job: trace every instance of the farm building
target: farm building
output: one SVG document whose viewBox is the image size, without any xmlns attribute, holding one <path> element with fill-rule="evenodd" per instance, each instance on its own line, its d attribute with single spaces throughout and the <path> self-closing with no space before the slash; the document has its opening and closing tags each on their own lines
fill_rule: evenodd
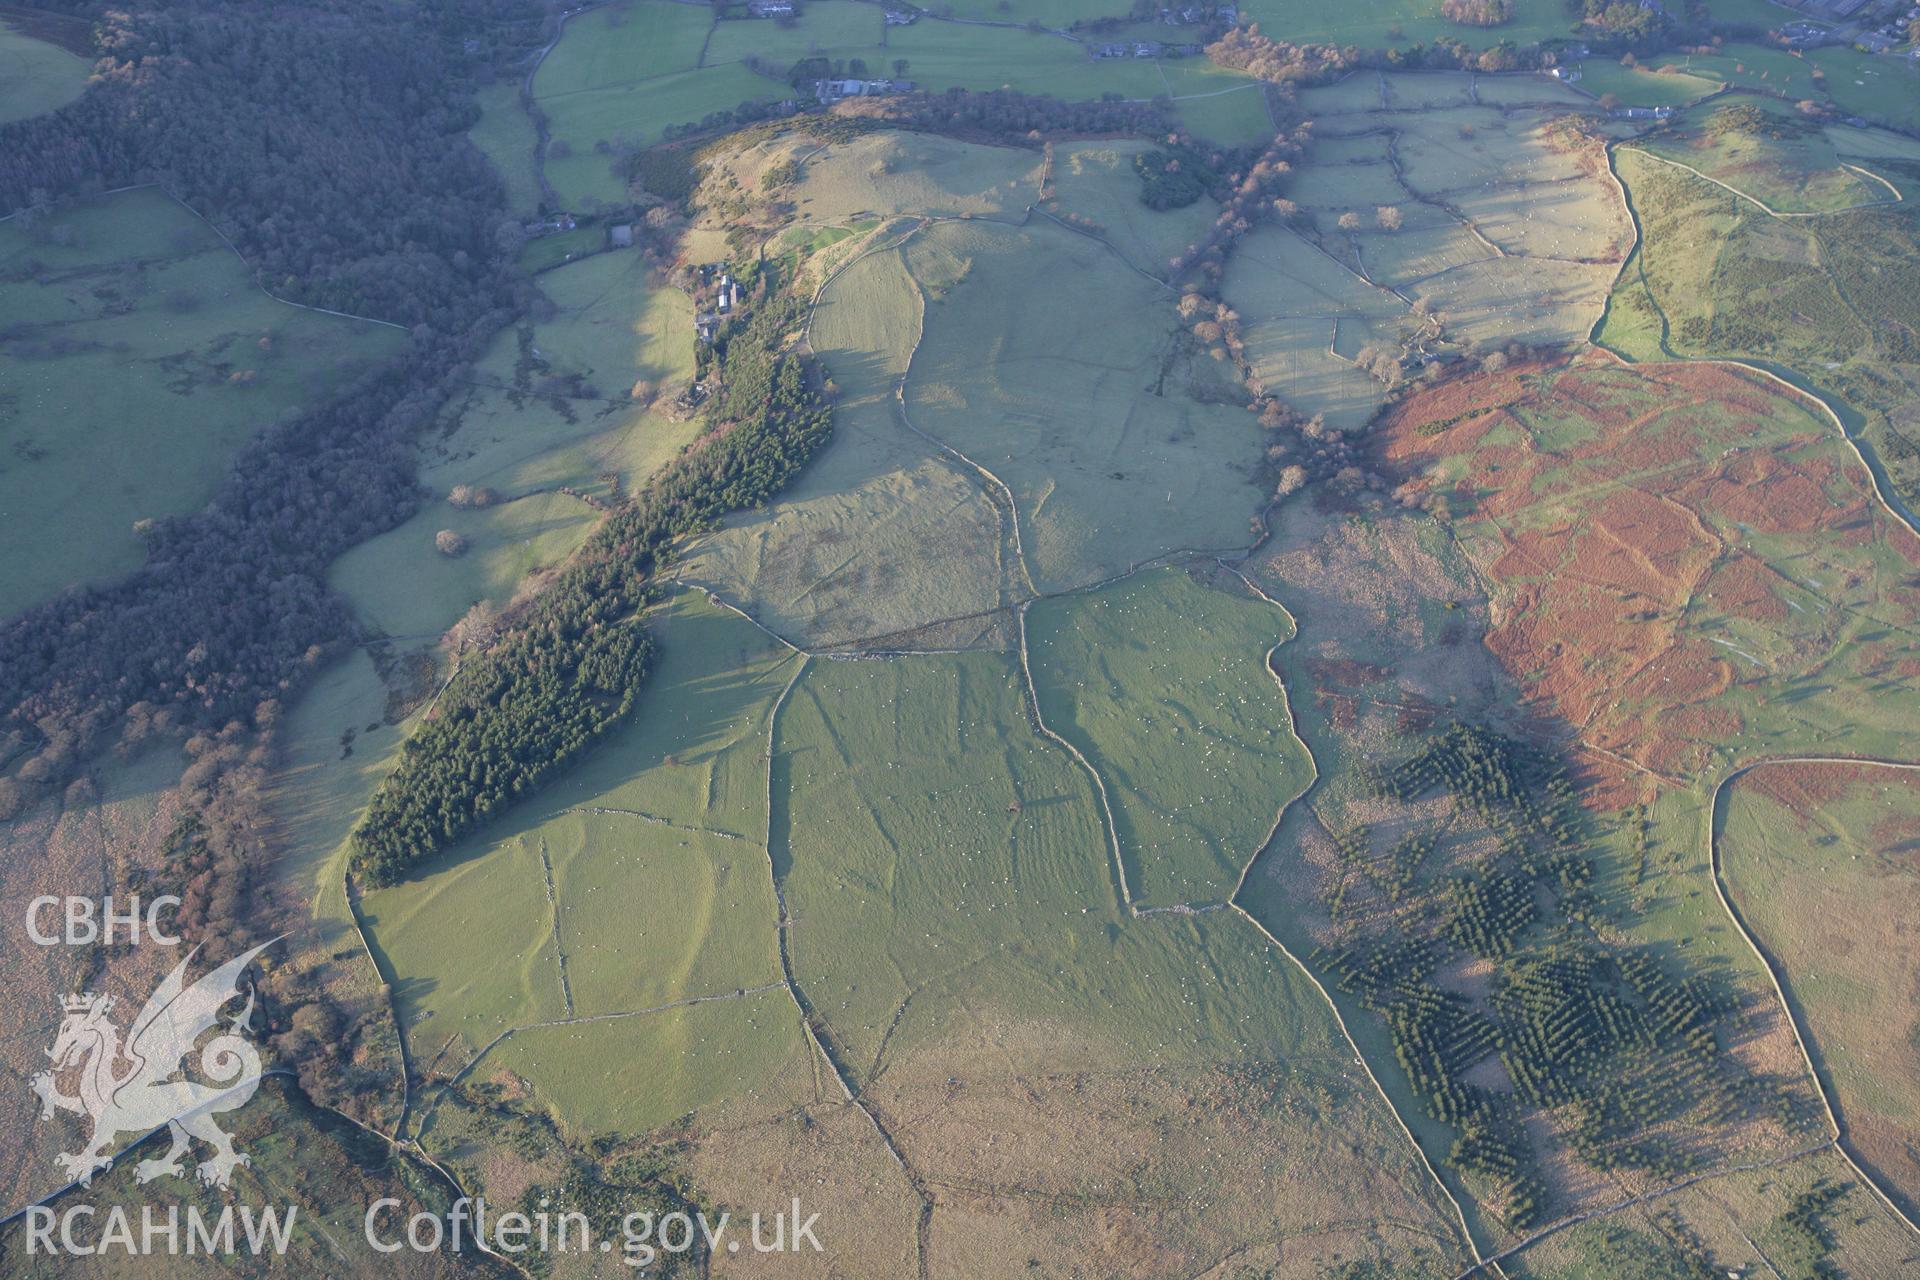
<svg viewBox="0 0 1920 1280">
<path fill-rule="evenodd" d="M 912 81 L 881 79 L 824 79 L 817 82 L 816 95 L 823 104 L 848 98 L 881 96 L 912 91 L 914 86 Z"/>
<path fill-rule="evenodd" d="M 757 18 L 773 18 L 793 16 L 797 10 L 792 0 L 751 0 L 747 6 L 750 16 Z"/>
<path fill-rule="evenodd" d="M 627 248 L 632 247 L 634 240 L 633 228 L 631 224 L 618 224 L 609 227 L 608 236 L 610 246 L 614 248 Z"/>
</svg>

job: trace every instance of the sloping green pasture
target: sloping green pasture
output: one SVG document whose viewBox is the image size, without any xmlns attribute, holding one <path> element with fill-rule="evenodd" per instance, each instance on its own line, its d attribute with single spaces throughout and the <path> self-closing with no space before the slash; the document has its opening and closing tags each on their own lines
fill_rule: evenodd
<svg viewBox="0 0 1920 1280">
<path fill-rule="evenodd" d="M 1856 129 L 1845 125 L 1824 126 L 1801 116 L 1790 106 L 1766 98 L 1721 98 L 1679 116 L 1668 128 L 1632 144 L 1656 156 L 1679 163 L 1749 196 L 1777 213 L 1827 212 L 1903 198 L 1898 171 L 1880 175 L 1869 166 L 1880 160 L 1920 162 L 1920 143 L 1885 131 Z"/>
<path fill-rule="evenodd" d="M 0 617 L 11 615 L 77 581 L 111 578 L 137 567 L 144 557 L 135 522 L 194 511 L 214 495 L 232 451 L 278 420 L 310 406 L 369 364 L 398 350 L 405 338 L 399 330 L 312 312 L 270 300 L 211 229 L 159 191 L 148 187 L 61 209 L 35 222 L 21 217 L 0 225 L 0 311 L 10 322 L 0 337 L 0 518 L 9 530 L 10 554 L 0 572 Z"/>
<path fill-rule="evenodd" d="M 616 482 L 631 491 L 693 439 L 698 423 L 665 410 L 692 375 L 694 338 L 690 303 L 682 293 L 649 280 L 645 260 L 636 253 L 607 253 L 547 272 L 539 282 L 552 306 L 550 318 L 502 333 L 475 367 L 473 385 L 449 412 L 448 429 L 423 441 L 422 480 L 434 496 L 419 514 L 395 529 L 362 544 L 337 561 L 329 576 L 368 625 L 390 636 L 426 638 L 438 635 L 481 601 L 503 606 L 531 573 L 559 564 L 586 536 L 600 516 L 584 499 L 558 490 L 607 497 Z M 458 484 L 493 489 L 500 498 L 493 506 L 459 509 L 443 501 Z M 450 529 L 466 539 L 469 550 L 453 558 L 436 551 L 435 534 Z M 648 383 L 653 399 L 633 400 L 635 383 Z"/>
<path fill-rule="evenodd" d="M 85 89 L 90 70 L 86 60 L 65 49 L 27 34 L 11 19 L 0 16 L 0 124 L 49 112 L 78 97 Z"/>
<path fill-rule="evenodd" d="M 540 1102 L 565 1125 L 595 1130 L 652 1128 L 699 1104 L 771 1086 L 798 1043 L 797 1013 L 783 992 L 754 993 L 779 981 L 776 910 L 765 847 L 767 719 L 797 660 L 752 624 L 685 592 L 653 615 L 663 654 L 631 722 L 575 770 L 482 837 L 402 885 L 368 894 L 364 906 L 370 937 L 392 972 L 416 1061 L 439 1055 L 441 1078 L 467 1067 L 483 1079 L 503 1066 L 526 1080 Z M 656 1083 L 652 1092 L 622 1088 L 614 1059 Z M 487 1059 L 473 1057 L 511 1030 Z"/>
<path fill-rule="evenodd" d="M 904 408 L 913 425 L 962 453 L 1003 482 L 1013 499 L 1026 572 L 1040 591 L 1089 584 L 1180 549 L 1230 549 L 1248 541 L 1247 523 L 1261 502 L 1250 473 L 1259 456 L 1258 428 L 1231 391 L 1212 402 L 1199 398 L 1220 376 L 1203 357 L 1195 368 L 1177 340 L 1170 292 L 1130 271 L 1103 247 L 1048 223 L 1014 228 L 946 223 L 931 228 L 906 245 L 906 261 L 927 298 L 924 336 L 907 379 Z"/>
<path fill-rule="evenodd" d="M 1106 786 L 1133 901 L 1143 907 L 1224 902 L 1273 828 L 1279 809 L 1306 788 L 1312 765 L 1293 733 L 1286 695 L 1267 665 L 1269 652 L 1292 635 L 1288 616 L 1241 588 L 1202 585 L 1184 569 L 1170 568 L 1137 575 L 1107 588 L 1038 602 L 1027 614 L 1029 658 L 1042 716 L 1084 755 Z"/>
<path fill-rule="evenodd" d="M 1084 771 L 1029 726 L 1018 667 L 1002 654 L 812 662 L 780 713 L 776 737 L 773 854 L 791 906 L 794 977 L 827 1028 L 828 1046 L 872 1106 L 894 1119 L 905 1156 L 931 1181 L 1054 1201 L 1040 1240 L 1078 1239 L 1083 1260 L 1117 1249 L 1076 1206 L 1128 1206 L 1158 1187 L 1160 1248 L 1196 1261 L 1222 1246 L 1263 1241 L 1319 1215 L 1392 1216 L 1430 1234 L 1424 1244 L 1384 1229 L 1374 1247 L 1425 1250 L 1452 1237 L 1377 1097 L 1350 1070 L 1351 1054 L 1310 986 L 1244 919 L 1230 912 L 1133 917 L 1120 908 L 1095 796 Z M 978 1252 L 997 1258 L 1018 1215 L 979 1225 Z M 1267 1179 L 1288 1180 L 1283 1197 L 1262 1188 Z M 1205 1187 L 1205 1207 L 1180 1203 Z"/>
<path fill-rule="evenodd" d="M 1799 219 L 1771 217 L 1754 205 L 1693 175 L 1622 146 L 1615 158 L 1641 224 L 1641 243 L 1612 297 L 1597 339 L 1636 358 L 1725 356 L 1756 360 L 1779 369 L 1829 398 L 1909 511 L 1920 497 L 1920 436 L 1908 408 L 1920 391 L 1920 348 L 1910 335 L 1920 331 L 1920 279 L 1915 266 L 1920 226 L 1910 203 Z"/>
</svg>

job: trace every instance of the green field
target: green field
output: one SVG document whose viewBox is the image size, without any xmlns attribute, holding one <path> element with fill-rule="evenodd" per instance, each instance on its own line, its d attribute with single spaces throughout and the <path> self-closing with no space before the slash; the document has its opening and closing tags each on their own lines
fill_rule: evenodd
<svg viewBox="0 0 1920 1280">
<path fill-rule="evenodd" d="M 540 67 L 532 85 L 536 104 L 549 118 L 554 145 L 548 152 L 545 171 L 565 204 L 622 200 L 625 190 L 615 166 L 621 154 L 659 140 L 667 126 L 689 124 L 746 102 L 778 102 L 802 94 L 786 77 L 795 62 L 824 56 L 850 76 L 905 78 L 924 91 L 1005 89 L 1069 100 L 1173 97 L 1181 120 L 1200 135 L 1231 144 L 1259 141 L 1273 132 L 1255 81 L 1197 58 L 1177 60 L 1091 59 L 1082 41 L 1013 26 L 969 24 L 928 17 L 912 25 L 888 28 L 872 6 L 848 0 L 817 0 L 791 25 L 752 19 L 709 20 L 707 10 L 658 0 L 631 0 L 578 16 Z M 508 126 L 483 118 L 477 138 L 512 182 Z M 1171 28 L 1161 28 L 1155 38 L 1176 39 Z"/>
<path fill-rule="evenodd" d="M 519 81 L 508 81 L 488 86 L 477 95 L 481 116 L 468 135 L 487 157 L 506 187 L 508 212 L 519 218 L 530 220 L 541 205 L 541 194 L 534 167 L 537 134 L 521 102 Z"/>
<path fill-rule="evenodd" d="M 451 410 L 448 429 L 425 440 L 421 477 L 434 496 L 420 513 L 397 528 L 363 543 L 334 563 L 329 580 L 352 600 L 362 621 L 381 634 L 418 639 L 436 637 L 482 600 L 503 607 L 530 575 L 560 563 L 586 536 L 600 517 L 581 495 L 607 497 L 617 487 L 636 488 L 692 439 L 698 424 L 663 408 L 692 379 L 694 338 L 690 302 L 653 277 L 638 253 L 608 253 L 546 272 L 539 283 L 551 306 L 546 319 L 504 332 L 476 365 L 473 385 Z M 458 509 L 443 500 L 458 485 L 492 488 L 499 497 L 494 506 Z M 435 536 L 448 529 L 467 539 L 468 551 L 454 558 L 436 551 Z M 640 381 L 652 387 L 652 402 L 631 398 Z"/>
<path fill-rule="evenodd" d="M 1862 766 L 1777 765 L 1756 770 L 1736 782 L 1723 802 L 1718 836 L 1722 874 L 1733 902 L 1778 971 L 1827 1088 L 1835 1096 L 1850 1146 L 1910 1207 L 1920 1196 L 1920 1088 L 1920 1014 L 1915 983 L 1920 957 L 1908 926 L 1920 901 L 1920 788 L 1912 771 Z"/>
<path fill-rule="evenodd" d="M 469 1069 L 485 1079 L 495 1068 L 493 1058 L 474 1060 L 504 1032 L 515 1033 L 497 1047 L 560 1122 L 576 1129 L 632 1126 L 639 1100 L 623 1097 L 617 1080 L 580 1075 L 577 1054 L 599 1060 L 592 1046 L 614 1036 L 629 1046 L 658 1035 L 644 1056 L 679 1063 L 683 1078 L 702 1088 L 701 1043 L 722 1059 L 740 1045 L 757 1045 L 766 1071 L 778 1071 L 792 1048 L 793 1020 L 773 1018 L 774 1004 L 732 994 L 777 981 L 775 907 L 764 848 L 766 716 L 794 670 L 789 652 L 739 617 L 684 593 L 653 617 L 665 653 L 631 721 L 577 769 L 481 838 L 403 885 L 369 894 L 363 905 L 373 943 L 398 980 L 396 991 L 417 1062 L 439 1055 L 438 1079 Z M 710 995 L 724 998 L 680 1011 L 661 1007 Z M 667 1110 L 639 1128 L 667 1122 L 680 1112 Z M 691 1034 L 699 1026 L 731 1029 Z"/>
<path fill-rule="evenodd" d="M 1273 120 L 1261 91 L 1256 85 L 1222 91 L 1207 91 L 1175 99 L 1174 108 L 1180 124 L 1198 138 L 1233 146 L 1263 144 L 1271 140 L 1275 132 Z"/>
<path fill-rule="evenodd" d="M 1104 782 L 1133 902 L 1144 908 L 1224 902 L 1275 825 L 1279 809 L 1304 790 L 1313 773 L 1311 762 L 1293 735 L 1286 694 L 1267 667 L 1268 652 L 1292 636 L 1291 619 L 1226 578 L 1219 585 L 1205 586 L 1184 569 L 1162 569 L 1092 592 L 1040 601 L 1027 614 L 1029 660 L 1042 715 L 1050 727 L 1078 748 Z"/>
<path fill-rule="evenodd" d="M 11 18 L 0 17 L 0 124 L 49 112 L 75 99 L 85 90 L 91 68 L 86 60 L 72 52 L 24 33 Z"/>
<path fill-rule="evenodd" d="M 1135 917 L 1121 909 L 1092 784 L 1068 756 L 1029 727 L 1019 670 L 1008 656 L 979 654 L 810 664 L 776 722 L 774 856 L 791 911 L 794 979 L 825 1024 L 830 1052 L 883 1115 L 915 1119 L 900 1130 L 904 1153 L 924 1177 L 1014 1199 L 1044 1195 L 1054 1206 L 1023 1248 L 1071 1245 L 1084 1263 L 1107 1275 L 1123 1250 L 1072 1204 L 1100 1212 L 1156 1196 L 1157 1250 L 1170 1267 L 1294 1231 L 1301 1222 L 1368 1217 L 1376 1224 L 1372 1247 L 1407 1260 L 1452 1237 L 1374 1094 L 1345 1068 L 1352 1060 L 1311 986 L 1241 918 L 1231 912 Z M 1006 1271 L 1012 1223 L 977 1215 L 976 1254 Z M 1423 1243 L 1384 1225 L 1388 1216 L 1431 1236 Z M 1274 1197 L 1264 1182 L 1287 1176 L 1289 1193 Z"/>
<path fill-rule="evenodd" d="M 1911 131 L 1920 125 L 1920 66 L 1903 57 L 1870 55 L 1849 47 L 1835 47 L 1813 50 L 1807 58 L 1824 73 L 1824 89 L 1841 110 L 1893 128 Z"/>
<path fill-rule="evenodd" d="M 555 493 L 538 493 L 485 510 L 456 510 L 436 503 L 398 528 L 360 545 L 339 559 L 328 573 L 331 584 L 354 601 L 357 616 L 379 634 L 417 641 L 436 637 L 482 600 L 497 606 L 506 603 L 525 579 L 566 559 L 585 539 L 599 519 L 596 512 L 578 499 Z M 469 548 L 455 558 L 436 550 L 436 535 L 446 529 L 459 534 Z"/>
<path fill-rule="evenodd" d="M 233 450 L 276 422 L 311 406 L 405 342 L 400 330 L 319 314 L 273 301 L 260 291 L 245 266 L 204 223 L 156 189 L 147 187 L 61 209 L 31 224 L 20 218 L 0 224 L 0 309 L 12 322 L 0 343 L 0 513 L 10 530 L 13 553 L 0 573 L 0 616 L 8 616 L 77 582 L 110 579 L 136 568 L 145 557 L 135 522 L 192 512 L 213 496 Z"/>
<path fill-rule="evenodd" d="M 1557 0 L 1515 0 L 1512 20 L 1495 27 L 1475 27 L 1443 19 L 1439 5 L 1419 0 L 1399 0 L 1373 5 L 1356 5 L 1335 0 L 1308 0 L 1304 3 L 1286 4 L 1278 0 L 1254 0 L 1241 6 L 1241 21 L 1258 23 L 1264 33 L 1275 39 L 1298 43 L 1329 43 L 1367 48 L 1405 48 L 1415 44 L 1430 44 L 1442 36 L 1475 48 L 1486 48 L 1504 40 L 1519 44 L 1575 37 L 1578 28 L 1564 5 Z"/>
<path fill-rule="evenodd" d="M 1706 59 L 1690 57 L 1683 62 L 1659 63 L 1651 68 L 1645 65 L 1628 66 L 1607 58 L 1589 58 L 1577 64 L 1581 77 L 1578 88 L 1599 98 L 1610 95 L 1626 106 L 1681 106 L 1721 89 L 1725 82 L 1711 75 Z"/>
<path fill-rule="evenodd" d="M 1258 459 L 1258 430 L 1214 362 L 1181 346 L 1167 291 L 1135 274 L 1098 244 L 1047 223 L 1021 229 L 950 223 L 932 227 L 905 246 L 906 263 L 927 298 L 923 336 L 905 385 L 905 411 L 912 425 L 972 459 L 1007 488 L 1018 525 L 1020 573 L 1041 591 L 1086 585 L 1180 550 L 1232 549 L 1248 541 L 1248 522 L 1261 501 L 1250 471 Z"/>
<path fill-rule="evenodd" d="M 1048 185 L 1054 200 L 1044 208 L 1077 228 L 1088 230 L 1109 241 L 1128 262 L 1152 275 L 1166 276 L 1170 260 L 1199 239 L 1218 212 L 1218 206 L 1205 196 L 1183 209 L 1156 211 L 1141 202 L 1141 182 L 1134 166 L 1135 158 L 1150 148 L 1134 141 L 1066 144 L 1056 147 Z"/>
<path fill-rule="evenodd" d="M 1610 93 L 1627 106 L 1682 106 L 1727 87 L 1778 96 L 1788 103 L 1799 98 L 1821 102 L 1828 98 L 1817 60 L 1773 46 L 1731 41 L 1710 50 L 1672 51 L 1619 60 L 1599 54 L 1575 63 L 1581 74 L 1577 89 L 1596 98 Z M 1769 12 L 1773 26 L 1790 19 L 1792 12 L 1767 0 L 1748 0 L 1754 5 Z"/>
</svg>

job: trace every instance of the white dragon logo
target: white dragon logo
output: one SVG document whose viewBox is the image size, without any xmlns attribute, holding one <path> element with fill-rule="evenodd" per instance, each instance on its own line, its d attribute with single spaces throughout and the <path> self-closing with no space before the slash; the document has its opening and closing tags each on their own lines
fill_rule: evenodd
<svg viewBox="0 0 1920 1280">
<path fill-rule="evenodd" d="M 42 1102 L 42 1119 L 54 1117 L 55 1109 L 89 1117 L 94 1129 L 81 1153 L 55 1155 L 55 1164 L 84 1186 L 97 1172 L 112 1167 L 113 1156 L 106 1154 L 119 1135 L 144 1136 L 165 1125 L 170 1131 L 172 1146 L 160 1159 L 141 1159 L 135 1170 L 141 1184 L 163 1175 L 181 1176 L 190 1135 L 215 1149 L 212 1157 L 196 1166 L 202 1183 L 227 1187 L 235 1167 L 251 1164 L 213 1120 L 215 1114 L 240 1108 L 256 1092 L 262 1072 L 258 1052 L 242 1033 L 248 1030 L 255 1001 L 250 990 L 244 1011 L 197 1051 L 199 1073 L 212 1083 L 170 1078 L 181 1072 L 201 1036 L 219 1023 L 219 1010 L 240 995 L 238 976 L 271 941 L 240 956 L 186 986 L 183 975 L 198 946 L 163 980 L 131 1025 L 123 1044 L 120 1030 L 109 1018 L 114 998 L 90 992 L 63 998 L 64 1015 L 54 1046 L 47 1052 L 54 1068 L 34 1076 L 30 1086 Z M 77 1097 L 62 1094 L 55 1075 L 77 1067 L 80 1072 Z"/>
</svg>

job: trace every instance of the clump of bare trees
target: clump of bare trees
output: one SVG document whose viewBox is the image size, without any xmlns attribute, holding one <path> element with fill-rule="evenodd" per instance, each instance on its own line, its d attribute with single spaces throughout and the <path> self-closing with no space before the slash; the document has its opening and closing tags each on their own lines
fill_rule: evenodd
<svg viewBox="0 0 1920 1280">
<path fill-rule="evenodd" d="M 448 504 L 458 509 L 476 509 L 494 506 L 500 499 L 500 495 L 491 488 L 466 484 L 456 484 L 449 492 L 447 498 Z"/>
</svg>

